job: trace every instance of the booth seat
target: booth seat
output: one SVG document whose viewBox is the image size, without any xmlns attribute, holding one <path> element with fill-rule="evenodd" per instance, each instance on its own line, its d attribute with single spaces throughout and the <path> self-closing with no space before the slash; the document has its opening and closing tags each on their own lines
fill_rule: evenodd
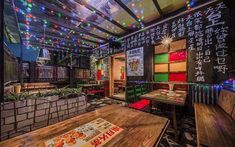
<svg viewBox="0 0 235 147">
<path fill-rule="evenodd" d="M 235 92 L 233 92 L 226 90 L 222 90 L 219 97 L 218 101 L 216 105 L 209 105 L 200 103 L 196 103 L 194 104 L 195 114 L 196 123 L 197 139 L 198 146 L 217 147 L 230 147 L 235 146 Z"/>
</svg>

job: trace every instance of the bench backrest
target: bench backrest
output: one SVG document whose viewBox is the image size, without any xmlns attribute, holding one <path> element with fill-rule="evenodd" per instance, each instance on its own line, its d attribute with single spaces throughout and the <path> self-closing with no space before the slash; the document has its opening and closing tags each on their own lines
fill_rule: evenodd
<svg viewBox="0 0 235 147">
<path fill-rule="evenodd" d="M 222 90 L 221 90 L 219 98 L 217 104 L 228 114 L 235 120 L 235 92 L 229 91 L 224 89 Z"/>
<path fill-rule="evenodd" d="M 24 82 L 23 87 L 38 86 L 49 86 L 51 84 L 47 82 L 42 82 L 44 83 L 25 83 Z"/>
</svg>

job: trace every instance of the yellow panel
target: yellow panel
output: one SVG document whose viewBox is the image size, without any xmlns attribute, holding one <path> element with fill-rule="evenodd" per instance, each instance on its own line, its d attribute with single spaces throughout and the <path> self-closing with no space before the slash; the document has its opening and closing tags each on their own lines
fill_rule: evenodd
<svg viewBox="0 0 235 147">
<path fill-rule="evenodd" d="M 163 13 L 169 13 L 181 8 L 186 5 L 186 0 L 157 0 L 159 4 L 161 9 L 162 9 Z"/>
<path fill-rule="evenodd" d="M 168 64 L 155 64 L 155 72 L 168 72 Z"/>
<path fill-rule="evenodd" d="M 170 63 L 170 72 L 177 72 L 186 71 L 186 62 L 180 62 L 176 63 Z"/>
<path fill-rule="evenodd" d="M 184 39 L 182 40 L 176 41 L 171 43 L 170 46 L 170 51 L 175 51 L 183 49 L 186 49 L 186 39 Z"/>
<path fill-rule="evenodd" d="M 168 52 L 168 46 L 164 45 L 157 45 L 159 46 L 155 46 L 155 54 L 166 53 Z"/>
</svg>

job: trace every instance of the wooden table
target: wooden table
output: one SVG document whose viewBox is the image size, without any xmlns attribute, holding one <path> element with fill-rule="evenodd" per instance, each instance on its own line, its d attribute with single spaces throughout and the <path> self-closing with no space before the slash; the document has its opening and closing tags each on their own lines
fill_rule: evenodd
<svg viewBox="0 0 235 147">
<path fill-rule="evenodd" d="M 171 105 L 172 113 L 173 126 L 175 131 L 175 139 L 178 140 L 177 127 L 176 117 L 176 113 L 175 106 L 184 106 L 186 98 L 187 95 L 185 91 L 175 91 L 175 94 L 171 94 L 169 90 L 159 89 L 146 94 L 140 96 L 140 98 L 145 99 L 151 100 L 150 101 L 150 113 L 152 110 L 152 101 L 154 101 L 162 103 Z"/>
<path fill-rule="evenodd" d="M 167 118 L 161 117 L 129 108 L 116 105 L 110 105 L 105 107 L 104 107 L 88 113 L 83 114 L 78 116 L 58 123 L 26 134 L 4 141 L 0 143 L 0 147 L 5 147 L 9 146 L 12 147 L 19 146 L 23 146 L 38 147 L 36 146 L 45 147 L 44 142 L 54 137 L 58 136 L 75 128 L 98 118 L 102 118 L 124 129 L 121 133 L 116 136 L 109 141 L 104 146 L 133 147 L 143 146 L 150 147 L 158 144 L 170 121 Z"/>
</svg>

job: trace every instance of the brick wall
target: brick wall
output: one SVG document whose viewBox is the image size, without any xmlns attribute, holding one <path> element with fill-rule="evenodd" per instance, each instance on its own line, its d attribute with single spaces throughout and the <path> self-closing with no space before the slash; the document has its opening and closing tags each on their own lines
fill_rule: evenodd
<svg viewBox="0 0 235 147">
<path fill-rule="evenodd" d="M 74 98 L 65 99 L 61 99 L 57 96 L 48 97 L 42 98 L 32 99 L 10 102 L 1 103 L 1 130 L 0 139 L 3 140 L 35 130 L 55 123 L 72 117 L 85 112 L 86 110 L 86 100 L 85 96 L 81 96 Z"/>
</svg>

